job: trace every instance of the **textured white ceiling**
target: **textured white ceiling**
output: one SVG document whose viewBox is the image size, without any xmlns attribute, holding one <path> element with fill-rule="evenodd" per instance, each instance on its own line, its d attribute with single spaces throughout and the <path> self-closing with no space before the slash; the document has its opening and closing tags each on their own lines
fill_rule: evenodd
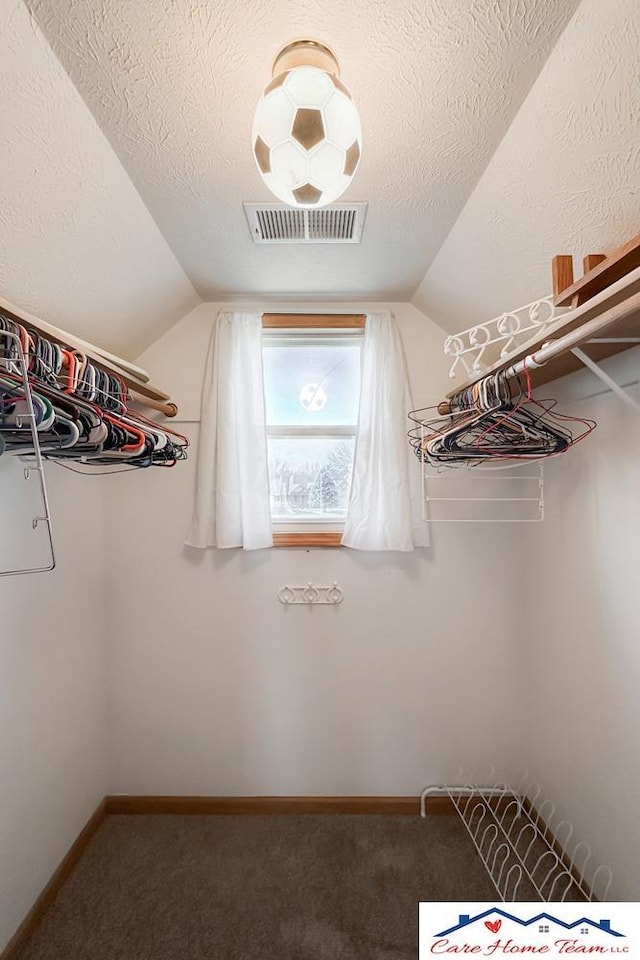
<svg viewBox="0 0 640 960">
<path fill-rule="evenodd" d="M 551 258 L 558 253 L 574 254 L 575 275 L 579 277 L 584 254 L 611 251 L 640 231 L 640 90 L 638 64 L 640 45 L 640 3 L 636 0 L 585 0 L 567 27 L 418 290 L 413 302 L 453 332 L 551 293 Z"/>
<path fill-rule="evenodd" d="M 1 298 L 89 339 L 133 355 L 199 301 L 196 293 L 82 99 L 19 0 L 0 0 L 0 291 Z"/>
<path fill-rule="evenodd" d="M 202 297 L 214 300 L 238 294 L 406 299 L 415 291 L 577 4 L 577 0 L 136 0 L 28 0 L 31 11 L 125 167 L 160 228 Z M 370 201 L 364 241 L 360 247 L 255 247 L 250 241 L 241 202 L 271 200 L 255 168 L 249 146 L 254 105 L 270 76 L 271 61 L 282 45 L 301 35 L 328 43 L 339 56 L 343 77 L 361 111 L 364 138 L 363 161 L 345 199 Z"/>
</svg>

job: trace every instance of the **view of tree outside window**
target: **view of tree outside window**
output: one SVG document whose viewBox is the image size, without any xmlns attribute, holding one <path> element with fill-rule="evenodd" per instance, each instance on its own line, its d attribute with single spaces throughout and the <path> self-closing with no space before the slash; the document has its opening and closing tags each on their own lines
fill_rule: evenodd
<svg viewBox="0 0 640 960">
<path fill-rule="evenodd" d="M 272 512 L 273 519 L 300 516 L 342 518 L 346 516 L 353 466 L 354 440 L 350 438 L 300 438 L 290 439 L 271 437 L 269 441 L 269 464 Z"/>
</svg>

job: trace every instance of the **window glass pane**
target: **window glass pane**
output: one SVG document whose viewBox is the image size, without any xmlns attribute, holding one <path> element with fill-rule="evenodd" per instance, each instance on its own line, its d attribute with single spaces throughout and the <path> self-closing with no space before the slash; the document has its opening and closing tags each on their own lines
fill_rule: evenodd
<svg viewBox="0 0 640 960">
<path fill-rule="evenodd" d="M 273 519 L 340 519 L 346 516 L 352 473 L 355 444 L 355 438 L 320 438 L 316 437 L 284 438 L 268 438 L 271 509 Z"/>
<path fill-rule="evenodd" d="M 334 344 L 311 343 L 305 344 L 282 344 L 270 345 L 266 342 L 263 352 L 267 425 L 273 426 L 333 426 L 353 425 L 357 424 L 360 386 L 360 343 Z"/>
</svg>

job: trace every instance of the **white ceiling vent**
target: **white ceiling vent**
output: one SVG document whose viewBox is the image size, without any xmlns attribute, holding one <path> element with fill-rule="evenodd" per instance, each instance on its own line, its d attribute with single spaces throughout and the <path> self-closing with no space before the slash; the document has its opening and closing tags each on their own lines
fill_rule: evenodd
<svg viewBox="0 0 640 960">
<path fill-rule="evenodd" d="M 367 207 L 366 202 L 347 204 L 334 204 L 318 209 L 304 209 L 290 207 L 284 204 L 255 204 L 245 203 L 244 207 L 252 238 L 256 244 L 301 243 L 359 243 L 361 239 Z"/>
</svg>

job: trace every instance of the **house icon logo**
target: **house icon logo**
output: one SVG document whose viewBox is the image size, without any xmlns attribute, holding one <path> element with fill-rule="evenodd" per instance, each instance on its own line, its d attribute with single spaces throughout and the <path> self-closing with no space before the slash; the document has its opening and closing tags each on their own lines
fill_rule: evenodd
<svg viewBox="0 0 640 960">
<path fill-rule="evenodd" d="M 434 935 L 438 937 L 447 937 L 464 929 L 476 925 L 481 929 L 485 929 L 494 935 L 500 931 L 503 921 L 510 921 L 523 928 L 527 928 L 541 934 L 554 934 L 570 932 L 579 933 L 584 936 L 593 931 L 607 934 L 612 937 L 624 937 L 624 934 L 612 928 L 610 919 L 601 919 L 597 920 L 584 916 L 572 921 L 567 921 L 547 912 L 539 912 L 526 920 L 500 908 L 493 907 L 473 916 L 466 914 L 460 914 L 457 924 Z M 476 929 L 474 933 L 480 932 Z"/>
<path fill-rule="evenodd" d="M 418 912 L 419 960 L 640 960 L 640 903 L 631 901 L 530 901 L 491 902 L 433 901 L 420 903 Z"/>
</svg>

